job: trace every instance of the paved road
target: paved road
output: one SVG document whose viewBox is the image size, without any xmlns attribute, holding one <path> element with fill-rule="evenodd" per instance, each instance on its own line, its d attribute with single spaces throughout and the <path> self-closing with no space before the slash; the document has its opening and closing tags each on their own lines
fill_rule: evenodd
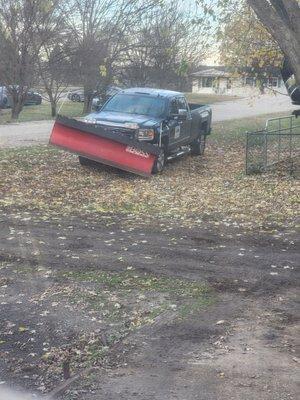
<svg viewBox="0 0 300 400">
<path fill-rule="evenodd" d="M 285 95 L 266 95 L 262 96 L 253 98 L 245 98 L 232 101 L 217 103 L 212 105 L 214 120 L 214 122 L 219 122 L 242 118 L 253 117 L 260 115 L 274 113 L 282 113 L 284 115 L 288 114 L 292 110 L 298 108 L 292 105 L 289 97 Z"/>
<path fill-rule="evenodd" d="M 1 125 L 0 128 L 0 148 L 15 147 L 31 146 L 41 144 L 47 144 L 49 139 L 50 132 L 53 125 L 53 121 L 34 121 L 36 122 L 31 122 Z"/>
<path fill-rule="evenodd" d="M 218 122 L 241 118 L 250 117 L 264 114 L 281 112 L 286 115 L 288 113 L 294 108 L 291 104 L 289 97 L 281 95 L 275 96 L 263 96 L 259 98 L 249 99 L 251 98 L 240 99 L 233 101 L 223 102 L 212 105 L 214 120 L 214 122 Z M 17 124 L 9 124 L 0 126 L 0 147 L 30 146 L 40 144 L 47 144 L 49 139 L 50 132 L 53 125 L 53 121 L 36 121 Z"/>
</svg>

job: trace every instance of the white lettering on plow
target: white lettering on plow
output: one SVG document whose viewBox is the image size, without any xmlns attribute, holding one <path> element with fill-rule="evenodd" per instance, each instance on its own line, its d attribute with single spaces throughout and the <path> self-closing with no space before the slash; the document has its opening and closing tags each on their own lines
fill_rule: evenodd
<svg viewBox="0 0 300 400">
<path fill-rule="evenodd" d="M 140 156 L 144 158 L 149 158 L 149 153 L 147 153 L 143 151 L 130 146 L 127 146 L 126 148 L 126 152 Z"/>
</svg>

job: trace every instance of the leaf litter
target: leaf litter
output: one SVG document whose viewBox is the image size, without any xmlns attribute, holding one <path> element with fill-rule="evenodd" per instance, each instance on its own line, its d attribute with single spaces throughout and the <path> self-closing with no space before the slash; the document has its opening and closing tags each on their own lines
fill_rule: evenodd
<svg viewBox="0 0 300 400">
<path fill-rule="evenodd" d="M 244 150 L 241 144 L 229 147 L 222 153 L 217 145 L 213 143 L 208 147 L 205 157 L 186 157 L 169 164 L 163 174 L 144 179 L 130 174 L 102 166 L 98 169 L 82 168 L 79 164 L 76 156 L 43 146 L 29 149 L 1 150 L 1 159 L 0 206 L 24 208 L 28 210 L 41 210 L 44 215 L 82 213 L 124 213 L 136 217 L 146 216 L 171 218 L 191 224 L 208 220 L 215 221 L 215 224 L 239 224 L 249 228 L 292 223 L 299 211 L 299 199 L 297 195 L 298 183 L 294 178 L 277 173 L 249 176 L 244 175 Z M 64 241 L 64 235 L 59 238 Z"/>
</svg>

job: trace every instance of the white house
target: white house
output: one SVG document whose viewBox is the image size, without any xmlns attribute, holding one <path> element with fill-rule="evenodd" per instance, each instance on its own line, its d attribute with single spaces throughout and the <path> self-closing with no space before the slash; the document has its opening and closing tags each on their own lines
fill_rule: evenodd
<svg viewBox="0 0 300 400">
<path fill-rule="evenodd" d="M 256 77 L 249 67 L 240 72 L 237 72 L 229 68 L 223 67 L 215 67 L 203 66 L 199 71 L 191 74 L 192 86 L 192 93 L 209 94 L 213 94 L 243 96 L 253 95 L 261 92 L 263 87 L 266 92 L 268 88 L 271 89 L 286 93 L 286 89 L 279 69 L 275 68 L 271 68 L 267 70 L 260 71 L 260 79 Z"/>
</svg>

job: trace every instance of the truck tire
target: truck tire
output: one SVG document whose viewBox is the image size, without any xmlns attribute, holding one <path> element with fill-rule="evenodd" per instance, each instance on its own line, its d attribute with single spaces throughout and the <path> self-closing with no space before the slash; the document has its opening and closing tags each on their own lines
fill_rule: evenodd
<svg viewBox="0 0 300 400">
<path fill-rule="evenodd" d="M 165 148 L 161 148 L 160 150 L 160 154 L 158 155 L 154 165 L 153 168 L 152 172 L 153 174 L 157 174 L 162 173 L 162 172 L 164 169 L 166 161 L 166 155 Z"/>
<path fill-rule="evenodd" d="M 190 146 L 191 148 L 191 154 L 196 155 L 203 155 L 205 151 L 206 143 L 206 135 L 200 134 L 197 139 L 196 139 L 192 142 Z"/>
</svg>

